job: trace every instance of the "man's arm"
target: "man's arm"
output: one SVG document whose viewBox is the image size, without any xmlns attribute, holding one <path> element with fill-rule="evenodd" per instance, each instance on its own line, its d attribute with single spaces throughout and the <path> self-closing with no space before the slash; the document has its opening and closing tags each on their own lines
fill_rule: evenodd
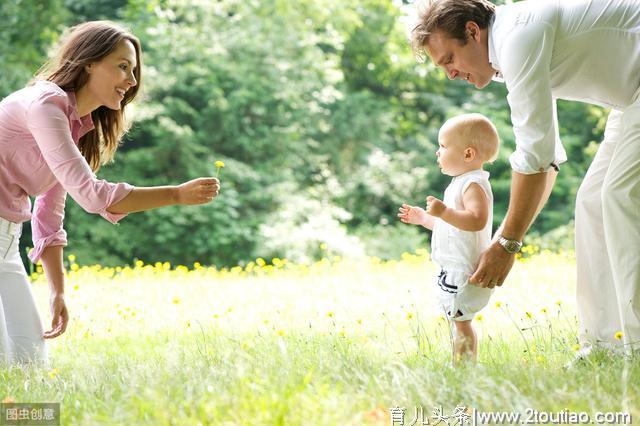
<svg viewBox="0 0 640 426">
<path fill-rule="evenodd" d="M 529 175 L 516 172 L 512 172 L 511 194 L 508 211 L 504 221 L 496 234 L 501 235 L 508 239 L 512 239 L 522 241 L 527 231 L 537 216 L 544 206 L 549 197 L 555 182 L 558 173 L 552 169 L 552 171 Z"/>
<path fill-rule="evenodd" d="M 556 170 L 548 172 L 529 175 L 513 172 L 511 190 L 511 195 L 507 217 L 495 235 L 501 235 L 508 239 L 516 239 L 521 241 L 534 219 L 541 210 L 549 197 L 557 176 Z M 478 266 L 475 272 L 470 278 L 470 282 L 479 286 L 492 288 L 497 285 L 502 285 L 514 263 L 515 255 L 509 253 L 500 245 L 495 240 L 486 251 L 481 255 Z"/>
</svg>

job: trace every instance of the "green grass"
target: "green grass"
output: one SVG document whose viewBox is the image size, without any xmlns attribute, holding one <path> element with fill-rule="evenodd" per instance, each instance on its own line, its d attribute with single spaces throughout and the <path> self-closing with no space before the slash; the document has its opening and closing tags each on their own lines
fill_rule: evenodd
<svg viewBox="0 0 640 426">
<path fill-rule="evenodd" d="M 0 368 L 0 397 L 22 402 L 60 402 L 64 425 L 118 424 L 237 425 L 391 425 L 390 407 L 406 408 L 405 424 L 409 424 L 419 406 L 427 419 L 438 406 L 448 415 L 459 405 L 484 411 L 583 411 L 592 416 L 598 411 L 621 411 L 640 417 L 640 364 L 598 352 L 576 369 L 563 369 L 576 350 L 573 259 L 547 254 L 517 264 L 505 287 L 499 290 L 476 324 L 480 340 L 480 364 L 452 368 L 447 325 L 433 305 L 432 265 L 418 257 L 385 264 L 373 261 L 324 263 L 308 268 L 253 273 L 205 271 L 164 271 L 138 268 L 130 273 L 113 276 L 112 271 L 85 268 L 71 274 L 67 288 L 72 320 L 68 332 L 50 344 L 52 366 Z M 45 313 L 46 286 L 38 280 L 34 289 Z"/>
</svg>

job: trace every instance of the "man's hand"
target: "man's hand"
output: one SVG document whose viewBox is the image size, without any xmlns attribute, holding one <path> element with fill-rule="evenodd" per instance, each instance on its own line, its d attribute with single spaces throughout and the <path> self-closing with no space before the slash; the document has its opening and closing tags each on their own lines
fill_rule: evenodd
<svg viewBox="0 0 640 426">
<path fill-rule="evenodd" d="M 427 220 L 427 214 L 423 208 L 412 206 L 403 203 L 399 210 L 398 216 L 402 222 L 410 224 L 421 225 L 425 224 Z"/>
<path fill-rule="evenodd" d="M 441 217 L 444 212 L 447 208 L 445 204 L 440 200 L 432 196 L 428 196 L 426 199 L 426 212 L 431 215 L 435 217 Z"/>
<path fill-rule="evenodd" d="M 481 254 L 478 266 L 475 272 L 470 278 L 470 283 L 483 288 L 493 288 L 496 286 L 501 286 L 506 278 L 512 267 L 515 260 L 515 255 L 507 253 L 500 244 L 495 241 Z"/>
</svg>

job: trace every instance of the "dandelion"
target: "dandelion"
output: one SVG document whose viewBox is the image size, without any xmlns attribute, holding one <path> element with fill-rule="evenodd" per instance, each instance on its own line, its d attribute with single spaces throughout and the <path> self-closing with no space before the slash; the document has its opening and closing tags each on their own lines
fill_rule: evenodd
<svg viewBox="0 0 640 426">
<path fill-rule="evenodd" d="M 410 313 L 407 313 L 406 319 L 409 320 L 413 318 L 413 313 L 409 312 Z"/>
<path fill-rule="evenodd" d="M 476 316 L 476 320 L 478 321 L 482 321 L 483 319 L 483 315 L 480 314 Z"/>
<path fill-rule="evenodd" d="M 534 315 L 530 312 L 526 311 L 525 314 L 528 319 L 531 319 L 533 316 Z"/>
<path fill-rule="evenodd" d="M 562 303 L 559 299 L 557 302 L 556 300 L 556 305 L 559 306 L 563 305 L 562 304 Z"/>
<path fill-rule="evenodd" d="M 214 164 L 217 170 L 216 171 L 216 178 L 218 177 L 220 170 L 220 169 L 225 167 L 225 163 L 221 161 L 217 160 Z"/>
<path fill-rule="evenodd" d="M 178 305 L 176 304 L 180 304 L 180 300 L 177 296 L 173 298 L 172 303 Z"/>
<path fill-rule="evenodd" d="M 327 314 L 327 317 L 332 318 L 334 317 L 334 313 L 333 311 L 329 311 Z"/>
<path fill-rule="evenodd" d="M 51 379 L 55 379 L 55 378 L 58 374 L 58 370 L 54 368 L 55 369 L 50 370 L 48 374 Z"/>
<path fill-rule="evenodd" d="M 343 338 L 346 337 L 346 334 L 344 330 L 342 330 L 339 332 L 339 336 Z"/>
<path fill-rule="evenodd" d="M 500 308 L 502 306 L 502 302 L 498 301 L 495 303 L 495 307 L 498 308 Z"/>
<path fill-rule="evenodd" d="M 614 338 L 617 340 L 621 340 L 624 334 L 622 333 L 624 332 L 619 331 L 614 334 Z"/>
<path fill-rule="evenodd" d="M 357 324 L 361 325 L 362 323 L 362 319 L 358 319 L 357 322 Z"/>
<path fill-rule="evenodd" d="M 283 336 L 285 335 L 285 331 L 281 329 L 277 331 L 278 336 Z"/>
<path fill-rule="evenodd" d="M 68 260 L 71 262 L 75 262 L 76 258 L 76 256 L 72 254 L 71 253 L 68 257 Z"/>
<path fill-rule="evenodd" d="M 541 313 L 546 314 L 547 314 L 547 308 L 542 308 L 541 311 Z"/>
</svg>

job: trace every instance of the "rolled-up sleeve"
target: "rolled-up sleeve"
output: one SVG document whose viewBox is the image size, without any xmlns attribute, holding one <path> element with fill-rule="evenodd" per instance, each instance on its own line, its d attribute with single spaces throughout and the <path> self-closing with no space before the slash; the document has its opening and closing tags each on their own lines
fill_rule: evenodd
<svg viewBox="0 0 640 426">
<path fill-rule="evenodd" d="M 57 201 L 60 197 L 58 192 L 66 192 L 87 212 L 98 214 L 112 223 L 116 223 L 127 214 L 112 214 L 107 211 L 108 207 L 124 198 L 134 188 L 126 183 L 111 183 L 97 178 L 75 144 L 72 137 L 68 118 L 65 112 L 66 99 L 62 93 L 49 93 L 31 104 L 27 112 L 28 116 L 28 126 L 45 160 L 61 187 L 52 193 L 50 202 L 48 193 L 41 198 L 41 211 L 38 215 L 37 222 L 47 222 L 51 220 L 51 225 L 41 228 L 49 232 L 57 233 L 64 232 L 61 225 L 64 214 L 60 217 L 60 227 L 54 226 L 54 215 L 57 224 L 57 213 L 51 213 L 50 207 L 58 207 Z M 46 239 L 54 234 L 41 234 L 42 238 Z M 53 214 L 51 219 L 44 219 L 48 214 Z M 62 196 L 62 209 L 64 209 L 64 196 Z"/>
<path fill-rule="evenodd" d="M 504 42 L 500 57 L 502 71 L 509 93 L 507 98 L 511 111 L 511 117 L 516 143 L 516 149 L 510 157 L 510 161 L 513 171 L 525 174 L 533 174 L 546 171 L 566 160 L 566 154 L 559 138 L 555 100 L 552 95 L 550 77 L 550 64 L 553 47 L 554 29 L 545 23 L 528 23 L 515 29 Z"/>
<path fill-rule="evenodd" d="M 45 248 L 49 246 L 66 246 L 67 242 L 66 233 L 63 228 L 64 212 L 66 197 L 66 192 L 59 183 L 47 192 L 37 197 L 36 197 L 31 221 L 32 225 L 32 230 L 33 250 L 30 252 L 29 257 L 33 263 L 37 263 L 42 255 Z"/>
</svg>

